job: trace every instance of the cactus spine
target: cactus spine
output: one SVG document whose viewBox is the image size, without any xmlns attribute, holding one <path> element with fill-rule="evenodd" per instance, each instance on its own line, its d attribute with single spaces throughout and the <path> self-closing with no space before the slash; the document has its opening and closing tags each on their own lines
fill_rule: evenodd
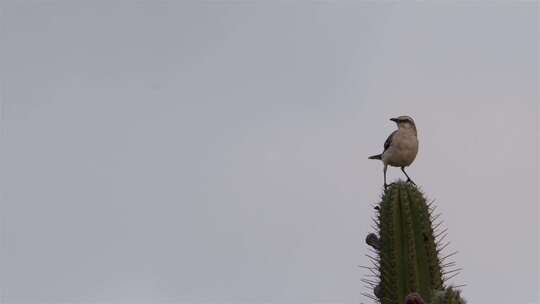
<svg viewBox="0 0 540 304">
<path fill-rule="evenodd" d="M 435 235 L 434 218 L 431 213 L 432 209 L 420 191 L 414 186 L 408 183 L 400 181 L 391 185 L 383 192 L 382 200 L 375 208 L 377 212 L 375 221 L 378 234 L 370 233 L 366 239 L 366 243 L 371 246 L 377 257 L 368 256 L 372 261 L 374 267 L 368 267 L 377 279 L 364 279 L 364 283 L 373 288 L 374 295 L 366 295 L 377 302 L 384 304 L 402 304 L 410 293 L 416 293 L 419 298 L 430 300 L 440 293 L 435 291 L 444 289 L 445 275 L 451 272 L 444 272 L 445 265 L 452 267 L 453 263 L 442 264 L 439 254 L 442 249 L 440 235 Z M 437 303 L 462 303 L 462 302 L 442 302 Z"/>
</svg>

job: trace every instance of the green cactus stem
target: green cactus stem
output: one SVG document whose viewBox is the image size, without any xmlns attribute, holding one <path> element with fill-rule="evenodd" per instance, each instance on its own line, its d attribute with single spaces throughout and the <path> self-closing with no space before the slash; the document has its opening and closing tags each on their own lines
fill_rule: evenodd
<svg viewBox="0 0 540 304">
<path fill-rule="evenodd" d="M 382 200 L 375 208 L 377 215 L 375 220 L 377 233 L 369 234 L 365 241 L 371 246 L 376 257 L 368 256 L 374 266 L 368 268 L 371 272 L 370 277 L 379 277 L 375 279 L 366 279 L 362 281 L 373 289 L 373 295 L 366 295 L 376 302 L 384 304 L 402 304 L 409 294 L 417 295 L 416 302 L 421 303 L 419 299 L 432 299 L 435 290 L 444 290 L 445 275 L 451 272 L 443 269 L 447 263 L 443 265 L 441 261 L 446 258 L 439 258 L 439 252 L 447 245 L 440 243 L 439 234 L 434 233 L 435 228 L 433 224 L 432 210 L 423 195 L 416 186 L 402 181 L 398 181 L 389 186 L 383 193 Z"/>
<path fill-rule="evenodd" d="M 466 304 L 466 302 L 461 296 L 460 291 L 456 290 L 451 287 L 449 287 L 444 290 L 439 290 L 434 292 L 433 295 L 432 300 L 429 304 Z"/>
</svg>

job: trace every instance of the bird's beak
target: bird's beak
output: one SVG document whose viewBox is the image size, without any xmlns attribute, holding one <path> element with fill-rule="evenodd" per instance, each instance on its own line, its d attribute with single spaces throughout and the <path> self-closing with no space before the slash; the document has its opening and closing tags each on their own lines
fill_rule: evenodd
<svg viewBox="0 0 540 304">
<path fill-rule="evenodd" d="M 398 119 L 396 118 L 391 118 L 390 120 L 397 123 L 398 121 Z"/>
</svg>

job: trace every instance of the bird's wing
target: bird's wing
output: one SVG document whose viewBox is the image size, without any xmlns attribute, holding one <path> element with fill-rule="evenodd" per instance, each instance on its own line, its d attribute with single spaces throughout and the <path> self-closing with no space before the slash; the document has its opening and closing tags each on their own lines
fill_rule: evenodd
<svg viewBox="0 0 540 304">
<path fill-rule="evenodd" d="M 394 136 L 397 132 L 399 130 L 396 130 L 390 134 L 386 140 L 384 144 L 384 149 L 383 153 L 389 148 L 392 142 L 393 135 Z"/>
</svg>

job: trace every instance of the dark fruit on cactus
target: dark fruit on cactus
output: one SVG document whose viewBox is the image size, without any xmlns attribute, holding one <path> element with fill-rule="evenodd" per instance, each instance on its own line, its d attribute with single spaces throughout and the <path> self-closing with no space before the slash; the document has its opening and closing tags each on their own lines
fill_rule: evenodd
<svg viewBox="0 0 540 304">
<path fill-rule="evenodd" d="M 368 237 L 373 248 L 376 243 L 378 255 L 378 270 L 380 282 L 381 297 L 377 297 L 382 304 L 401 304 L 411 293 L 415 293 L 416 298 L 411 297 L 411 303 L 424 303 L 417 299 L 432 299 L 433 290 L 439 290 L 443 288 L 443 274 L 433 230 L 432 221 L 429 207 L 423 195 L 414 185 L 400 181 L 391 185 L 385 190 L 379 207 L 377 219 L 379 234 L 376 242 L 374 237 Z"/>
<path fill-rule="evenodd" d="M 382 299 L 382 287 L 379 283 L 378 285 L 376 285 L 373 291 L 374 295 L 378 298 L 376 299 Z"/>
<path fill-rule="evenodd" d="M 380 248 L 380 242 L 378 236 L 374 233 L 370 233 L 366 238 L 366 243 L 372 247 L 373 248 L 377 250 L 381 249 Z"/>
</svg>

